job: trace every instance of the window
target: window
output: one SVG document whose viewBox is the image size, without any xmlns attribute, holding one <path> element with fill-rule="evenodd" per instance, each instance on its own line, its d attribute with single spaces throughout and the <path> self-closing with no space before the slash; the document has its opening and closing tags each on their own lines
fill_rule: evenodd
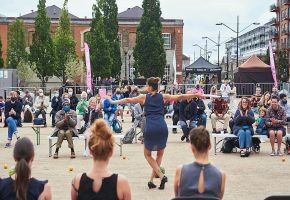
<svg viewBox="0 0 290 200">
<path fill-rule="evenodd" d="M 162 36 L 163 36 L 164 44 L 164 48 L 167 49 L 171 49 L 171 34 L 169 33 L 163 33 Z"/>
</svg>

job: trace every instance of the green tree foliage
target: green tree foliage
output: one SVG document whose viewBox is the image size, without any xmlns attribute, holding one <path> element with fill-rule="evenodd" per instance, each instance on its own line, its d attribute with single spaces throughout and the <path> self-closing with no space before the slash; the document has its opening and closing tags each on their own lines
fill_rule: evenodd
<svg viewBox="0 0 290 200">
<path fill-rule="evenodd" d="M 137 29 L 137 36 L 136 45 L 133 54 L 135 62 L 134 64 L 137 71 L 143 76 L 147 78 L 153 76 L 163 77 L 165 67 L 166 63 L 166 56 L 165 51 L 163 46 L 164 42 L 162 36 L 162 25 L 160 19 L 161 15 L 160 4 L 159 0 L 143 0 L 143 6 L 144 12 L 139 26 Z"/>
<path fill-rule="evenodd" d="M 81 77 L 82 72 L 81 71 L 81 66 L 79 61 L 77 57 L 73 56 L 72 56 L 68 58 L 66 63 L 65 66 L 65 71 L 66 77 L 67 79 L 76 80 L 80 75 Z"/>
<path fill-rule="evenodd" d="M 86 34 L 86 40 L 89 46 L 90 50 L 90 57 L 91 65 L 92 77 L 96 77 L 100 76 L 103 77 L 107 77 L 111 76 L 111 72 L 112 60 L 110 54 L 109 42 L 108 41 L 105 36 L 104 29 L 104 25 L 102 13 L 101 13 L 99 5 L 99 1 L 96 2 L 98 3 L 93 5 L 93 18 L 91 24 L 91 28 L 90 32 Z"/>
<path fill-rule="evenodd" d="M 265 56 L 262 57 L 262 61 L 266 64 L 270 65 L 270 57 L 269 48 L 268 48 Z"/>
<path fill-rule="evenodd" d="M 66 71 L 67 71 L 66 67 L 71 65 L 67 65 L 68 61 L 69 63 L 72 58 L 70 57 L 76 57 L 75 46 L 75 41 L 74 41 L 70 27 L 70 22 L 68 10 L 67 5 L 67 1 L 69 0 L 65 0 L 64 3 L 59 21 L 59 27 L 57 28 L 54 40 L 55 50 L 55 67 L 56 65 L 55 75 L 61 79 L 63 83 L 65 83 L 68 77 Z"/>
<path fill-rule="evenodd" d="M 32 70 L 33 66 L 31 67 L 30 63 L 27 62 L 27 60 L 20 60 L 17 66 L 17 75 L 20 81 L 20 86 L 22 86 L 26 87 L 27 85 L 27 80 L 29 80 L 33 78 L 35 74 Z"/>
<path fill-rule="evenodd" d="M 41 80 L 43 88 L 49 77 L 53 76 L 55 69 L 55 57 L 53 41 L 50 32 L 50 23 L 51 25 L 50 19 L 46 15 L 46 11 L 45 6 L 46 0 L 39 0 L 38 9 L 38 14 L 35 20 L 35 31 L 33 35 L 32 44 L 30 47 L 30 54 L 29 59 L 37 76 Z"/>
<path fill-rule="evenodd" d="M 17 68 L 18 64 L 19 66 L 20 61 L 26 61 L 27 59 L 27 54 L 25 48 L 26 48 L 25 37 L 25 33 L 23 25 L 23 21 L 16 19 L 16 21 L 12 24 L 9 26 L 8 37 L 8 41 L 7 60 L 7 64 L 8 68 Z"/>
<path fill-rule="evenodd" d="M 1 36 L 0 39 L 0 68 L 4 68 L 4 61 L 2 57 L 2 45 Z"/>
<path fill-rule="evenodd" d="M 276 63 L 277 77 L 277 81 L 285 82 L 287 81 L 289 76 L 288 63 L 287 52 L 285 48 L 283 48 L 279 50 L 277 59 Z"/>
<path fill-rule="evenodd" d="M 118 7 L 116 3 L 116 0 L 100 0 L 99 2 L 99 6 L 101 9 L 103 13 L 104 24 L 104 28 L 106 39 L 108 40 L 110 49 L 110 54 L 112 61 L 111 71 L 111 75 L 115 77 L 115 76 L 120 74 L 120 72 L 122 64 L 121 58 L 120 45 L 118 35 L 118 23 L 117 19 L 118 11 Z"/>
</svg>

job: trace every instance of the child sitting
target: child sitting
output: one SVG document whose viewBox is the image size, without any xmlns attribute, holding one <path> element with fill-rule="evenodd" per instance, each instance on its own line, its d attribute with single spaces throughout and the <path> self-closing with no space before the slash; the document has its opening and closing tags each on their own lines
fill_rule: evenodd
<svg viewBox="0 0 290 200">
<path fill-rule="evenodd" d="M 255 125 L 257 126 L 256 130 L 256 134 L 261 135 L 267 135 L 266 119 L 266 114 L 267 110 L 263 107 L 261 108 L 260 108 L 259 112 L 259 116 L 256 120 L 256 124 Z"/>
</svg>

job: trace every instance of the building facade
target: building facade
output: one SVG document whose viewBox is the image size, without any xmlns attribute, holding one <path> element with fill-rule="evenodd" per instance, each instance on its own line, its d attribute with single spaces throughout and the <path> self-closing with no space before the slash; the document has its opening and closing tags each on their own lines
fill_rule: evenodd
<svg viewBox="0 0 290 200">
<path fill-rule="evenodd" d="M 136 6 L 118 14 L 119 33 L 122 63 L 122 68 L 120 73 L 121 78 L 134 78 L 133 75 L 134 68 L 133 50 L 136 43 L 136 36 L 137 28 L 139 24 L 143 13 L 143 9 L 137 6 Z M 167 19 L 161 18 L 164 43 L 164 48 L 166 52 L 167 65 L 163 67 L 168 78 L 172 81 L 174 72 L 173 67 L 173 57 L 175 51 L 176 53 L 176 58 L 177 78 L 178 82 L 182 83 L 182 66 L 183 44 L 183 20 L 175 19 Z M 90 31 L 90 27 L 91 19 L 86 18 L 80 18 L 72 14 L 69 14 L 71 22 L 71 28 L 74 39 L 76 43 L 76 52 L 80 59 L 82 59 L 84 52 L 83 53 L 84 43 L 84 36 L 86 32 Z M 0 15 L 0 35 L 2 42 L 2 48 L 4 61 L 6 62 L 7 56 L 8 34 L 9 25 L 15 22 L 16 17 L 7 17 Z M 33 11 L 30 13 L 19 17 L 24 23 L 25 35 L 27 46 L 31 45 L 32 41 L 32 36 L 35 30 L 34 25 L 35 19 L 38 13 Z M 53 36 L 58 26 L 61 9 L 54 5 L 46 7 L 47 16 L 51 18 L 51 25 L 50 30 Z"/>
</svg>

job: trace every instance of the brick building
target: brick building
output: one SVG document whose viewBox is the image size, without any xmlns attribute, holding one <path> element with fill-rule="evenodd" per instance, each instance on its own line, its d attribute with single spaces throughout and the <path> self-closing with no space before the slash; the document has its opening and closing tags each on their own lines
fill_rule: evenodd
<svg viewBox="0 0 290 200">
<path fill-rule="evenodd" d="M 136 31 L 143 13 L 143 9 L 137 6 L 136 6 L 118 14 L 119 33 L 120 41 L 122 63 L 121 77 L 132 78 L 133 74 L 133 65 L 134 61 L 132 55 L 133 49 L 136 43 Z M 173 77 L 173 59 L 174 51 L 176 51 L 176 56 L 177 78 L 180 84 L 182 81 L 182 66 L 183 44 L 183 20 L 175 19 L 167 19 L 161 18 L 163 29 L 164 46 L 166 53 L 167 64 L 164 69 L 165 70 L 166 78 L 172 81 Z M 80 18 L 72 14 L 68 14 L 71 20 L 71 28 L 74 40 L 76 41 L 76 52 L 80 59 L 83 57 L 84 36 L 90 29 L 91 19 L 86 18 Z M 2 42 L 2 48 L 4 61 L 6 62 L 7 54 L 7 38 L 9 25 L 15 21 L 15 17 L 6 17 L 0 14 L 0 34 Z M 31 13 L 18 17 L 24 21 L 25 34 L 27 45 L 30 45 L 32 41 L 32 37 L 34 30 L 34 24 L 37 13 L 36 11 L 32 11 Z M 46 8 L 47 16 L 51 18 L 51 28 L 50 28 L 52 35 L 54 34 L 58 25 L 61 10 L 58 6 L 53 5 Z"/>
</svg>

